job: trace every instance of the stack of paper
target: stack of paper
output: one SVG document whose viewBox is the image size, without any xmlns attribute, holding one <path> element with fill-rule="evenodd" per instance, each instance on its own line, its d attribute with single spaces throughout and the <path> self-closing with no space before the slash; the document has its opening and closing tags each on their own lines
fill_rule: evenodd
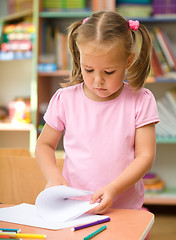
<svg viewBox="0 0 176 240">
<path fill-rule="evenodd" d="M 86 223 L 102 219 L 107 218 L 107 216 L 87 214 L 85 213 L 94 208 L 99 203 L 91 204 L 87 201 L 80 201 L 73 198 L 92 194 L 92 192 L 81 190 L 61 185 L 46 189 L 39 194 L 34 205 L 24 203 L 17 205 L 13 207 L 9 207 L 0 209 L 0 220 L 20 224 L 27 225 L 31 226 L 56 230 Z"/>
</svg>

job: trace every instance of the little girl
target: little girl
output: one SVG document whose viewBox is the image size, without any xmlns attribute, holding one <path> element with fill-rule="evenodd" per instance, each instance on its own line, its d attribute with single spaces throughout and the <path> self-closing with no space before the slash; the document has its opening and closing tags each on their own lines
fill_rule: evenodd
<svg viewBox="0 0 176 240">
<path fill-rule="evenodd" d="M 69 46 L 72 57 L 72 69 L 69 84 L 55 93 L 50 102 L 44 117 L 46 123 L 38 139 L 36 149 L 36 157 L 39 165 L 47 181 L 46 187 L 58 185 L 66 185 L 76 188 L 93 191 L 94 193 L 91 197 L 91 203 L 99 201 L 99 205 L 93 209 L 94 213 L 103 214 L 110 206 L 117 208 L 140 209 L 143 204 L 144 190 L 142 178 L 152 167 L 155 156 L 155 125 L 159 120 L 155 99 L 151 92 L 142 87 L 150 71 L 150 64 L 151 42 L 149 34 L 145 27 L 137 21 L 126 20 L 117 13 L 113 12 L 96 12 L 89 18 L 74 23 L 70 26 L 68 36 Z M 57 168 L 54 151 L 64 131 L 64 138 L 65 160 L 62 174 Z"/>
</svg>

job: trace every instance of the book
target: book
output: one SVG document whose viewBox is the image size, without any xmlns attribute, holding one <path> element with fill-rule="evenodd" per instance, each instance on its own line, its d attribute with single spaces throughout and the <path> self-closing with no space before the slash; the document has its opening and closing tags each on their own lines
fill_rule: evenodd
<svg viewBox="0 0 176 240">
<path fill-rule="evenodd" d="M 28 59 L 32 58 L 33 42 L 35 33 L 35 29 L 34 25 L 30 22 L 19 22 L 21 23 L 13 24 L 5 24 L 3 27 L 2 31 L 2 35 L 0 49 L 2 50 L 0 53 L 0 60 L 4 60 L 23 59 Z"/>
<path fill-rule="evenodd" d="M 12 14 L 15 13 L 28 9 L 32 9 L 33 3 L 33 1 L 31 0 L 7 0 L 7 2 L 8 14 Z"/>
<path fill-rule="evenodd" d="M 165 32 L 165 36 L 163 33 L 161 29 L 157 27 L 153 29 L 155 30 L 154 31 L 156 35 L 156 37 L 159 43 L 165 57 L 171 70 L 176 70 L 176 60 L 174 56 L 174 54 L 173 54 L 168 42 L 167 41 L 165 37 L 166 33 Z"/>
<path fill-rule="evenodd" d="M 113 11 L 115 10 L 116 2 L 115 0 L 94 0 L 90 1 L 92 2 L 92 11 L 102 11 L 104 10 L 109 11 Z"/>
<path fill-rule="evenodd" d="M 152 12 L 152 7 L 149 3 L 148 5 L 146 4 L 120 4 L 118 5 L 117 6 L 116 11 L 121 15 L 124 17 L 131 18 L 147 17 L 151 16 Z"/>
<path fill-rule="evenodd" d="M 162 72 L 163 70 L 164 74 L 169 73 L 171 70 L 164 54 L 163 53 L 163 52 L 157 38 L 156 39 L 156 34 L 152 31 L 150 31 L 150 35 L 152 40 L 153 46 L 155 50 L 157 57 L 159 60 L 161 64 Z"/>
<path fill-rule="evenodd" d="M 85 9 L 85 0 L 74 0 L 76 1 L 68 0 L 56 0 L 58 1 L 52 0 L 44 0 L 44 9 L 48 11 L 52 11 L 56 10 L 54 11 L 63 10 L 70 10 L 70 9 L 74 10 L 78 10 Z"/>
<path fill-rule="evenodd" d="M 159 29 L 161 36 L 162 37 L 166 47 L 168 51 L 168 53 L 170 56 L 172 60 L 173 68 L 173 70 L 176 70 L 176 54 L 171 42 L 167 34 L 163 30 Z"/>
<path fill-rule="evenodd" d="M 154 47 L 152 47 L 151 63 L 153 71 L 153 75 L 156 77 L 161 76 L 165 75 L 164 74 L 163 68 L 162 68 L 160 60 L 158 56 Z"/>
<path fill-rule="evenodd" d="M 40 193 L 36 199 L 35 205 L 23 203 L 12 207 L 8 207 L 0 209 L 0 220 L 3 221 L 31 226 L 55 230 L 70 227 L 95 221 L 107 218 L 109 216 L 100 215 L 96 215 L 85 213 L 94 208 L 99 203 L 91 204 L 90 205 L 89 201 L 82 201 L 74 198 L 77 197 L 84 196 L 93 194 L 91 193 L 93 192 L 73 188 L 62 185 L 47 188 Z"/>
<path fill-rule="evenodd" d="M 166 16 L 170 15 L 170 16 L 175 14 L 176 12 L 176 4 L 175 0 L 153 0 L 152 3 L 153 11 L 153 15 L 158 16 L 163 16 L 168 15 Z"/>
<path fill-rule="evenodd" d="M 64 70 L 69 68 L 70 61 L 68 53 L 67 39 L 67 35 L 65 33 L 61 33 L 58 29 L 55 29 L 55 37 L 56 53 L 56 63 L 58 67 L 58 69 L 64 69 Z"/>
</svg>

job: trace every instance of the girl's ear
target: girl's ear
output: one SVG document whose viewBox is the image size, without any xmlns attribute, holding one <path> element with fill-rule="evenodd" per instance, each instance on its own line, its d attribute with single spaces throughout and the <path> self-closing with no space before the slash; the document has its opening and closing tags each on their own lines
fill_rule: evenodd
<svg viewBox="0 0 176 240">
<path fill-rule="evenodd" d="M 133 54 L 132 52 L 128 58 L 127 68 L 129 68 L 132 64 L 134 60 L 135 56 L 135 55 L 134 51 Z"/>
</svg>

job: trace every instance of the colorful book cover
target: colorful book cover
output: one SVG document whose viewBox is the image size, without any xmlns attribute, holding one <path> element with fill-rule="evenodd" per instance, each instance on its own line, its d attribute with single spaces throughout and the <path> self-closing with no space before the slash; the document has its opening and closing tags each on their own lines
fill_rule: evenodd
<svg viewBox="0 0 176 240">
<path fill-rule="evenodd" d="M 176 55 L 174 49 L 170 40 L 167 34 L 163 30 L 159 29 L 161 35 L 163 39 L 163 41 L 164 41 L 169 53 L 171 58 L 172 58 L 173 62 L 173 69 L 176 70 Z"/>
<path fill-rule="evenodd" d="M 111 11 L 115 10 L 116 5 L 116 1 L 114 0 L 92 0 L 92 11 L 97 11 L 110 10 L 108 11 L 113 10 Z"/>
<path fill-rule="evenodd" d="M 44 8 L 49 10 L 52 9 L 63 9 L 61 10 L 70 9 L 81 9 L 85 8 L 85 0 L 74 0 L 76 1 L 68 0 L 44 0 Z"/>
<path fill-rule="evenodd" d="M 164 54 L 163 53 L 158 41 L 155 34 L 153 34 L 155 33 L 150 31 L 150 34 L 153 44 L 154 47 L 158 57 L 161 63 L 162 68 L 164 72 L 165 73 L 169 73 L 171 69 L 170 68 L 168 64 Z"/>
<path fill-rule="evenodd" d="M 171 69 L 171 70 L 175 70 L 175 64 L 173 59 L 171 55 L 165 40 L 161 30 L 160 28 L 156 28 L 154 29 L 156 36 L 156 37 L 159 43 L 165 57 Z"/>
</svg>

